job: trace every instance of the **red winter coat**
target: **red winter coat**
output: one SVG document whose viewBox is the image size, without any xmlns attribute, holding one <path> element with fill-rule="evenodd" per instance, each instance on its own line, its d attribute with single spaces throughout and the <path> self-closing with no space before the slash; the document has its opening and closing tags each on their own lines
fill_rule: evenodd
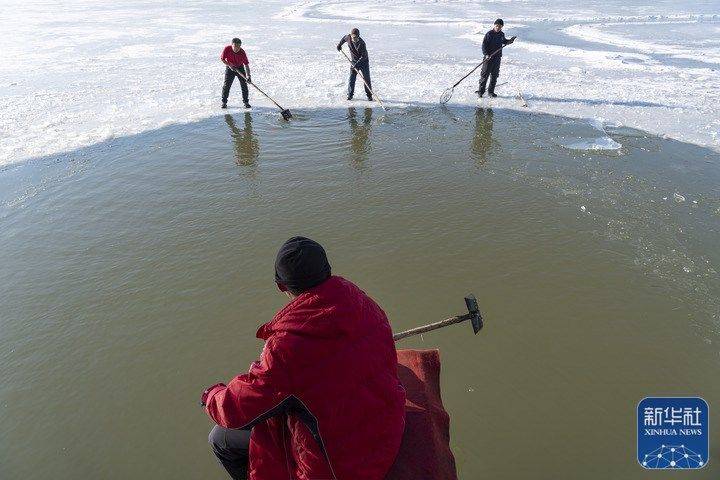
<svg viewBox="0 0 720 480">
<path fill-rule="evenodd" d="M 250 445 L 250 480 L 298 479 L 379 480 L 384 478 L 398 452 L 404 427 L 405 392 L 397 377 L 397 356 L 390 326 L 382 309 L 354 284 L 338 276 L 333 277 L 303 293 L 276 314 L 273 320 L 259 328 L 256 336 L 266 341 L 260 359 L 251 365 L 249 373 L 237 376 L 229 384 L 212 387 L 207 395 L 206 410 L 215 423 L 227 428 L 239 428 L 253 423 Z M 305 408 L 315 417 L 319 431 L 319 439 L 313 438 L 311 431 L 296 413 L 282 414 L 281 407 L 289 403 Z M 324 444 L 327 457 L 319 445 L 319 440 Z"/>
</svg>

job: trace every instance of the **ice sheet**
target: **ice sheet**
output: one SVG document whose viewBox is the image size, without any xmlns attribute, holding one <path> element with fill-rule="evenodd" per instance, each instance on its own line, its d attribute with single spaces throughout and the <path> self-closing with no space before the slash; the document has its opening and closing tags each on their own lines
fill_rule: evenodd
<svg viewBox="0 0 720 480">
<path fill-rule="evenodd" d="M 242 37 L 253 67 L 253 79 L 288 108 L 345 107 L 344 86 L 348 70 L 345 59 L 334 51 L 335 42 L 353 26 L 359 26 L 368 45 L 374 87 L 387 104 L 397 107 L 436 103 L 441 93 L 480 61 L 479 40 L 497 16 L 505 18 L 507 35 L 517 34 L 520 39 L 504 53 L 499 92 L 503 98 L 481 101 L 483 105 L 525 109 L 515 97 L 522 92 L 530 110 L 582 118 L 595 118 L 720 150 L 720 45 L 716 38 L 720 23 L 720 5 L 717 1 L 681 2 L 562 0 L 549 4 L 539 0 L 491 2 L 419 1 L 403 0 L 390 4 L 377 0 L 350 1 L 248 2 L 203 1 L 169 2 L 142 0 L 109 3 L 97 0 L 56 2 L 8 0 L 0 11 L 0 52 L 0 165 L 65 151 L 113 137 L 132 134 L 173 123 L 190 122 L 218 114 L 223 70 L 217 56 L 233 36 Z M 451 102 L 476 105 L 477 72 L 457 88 Z M 273 108 L 269 102 L 253 93 L 251 102 L 257 107 Z M 240 106 L 238 88 L 231 93 L 231 109 Z"/>
<path fill-rule="evenodd" d="M 616 150 L 621 149 L 622 145 L 609 137 L 600 137 L 598 138 L 589 139 L 567 140 L 561 141 L 560 143 L 563 147 L 574 150 Z"/>
</svg>

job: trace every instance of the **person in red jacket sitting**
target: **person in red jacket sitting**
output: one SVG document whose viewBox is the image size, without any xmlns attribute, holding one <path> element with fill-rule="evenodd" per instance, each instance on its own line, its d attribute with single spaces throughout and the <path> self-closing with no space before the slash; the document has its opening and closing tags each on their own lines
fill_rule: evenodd
<svg viewBox="0 0 720 480">
<path fill-rule="evenodd" d="M 222 108 L 227 108 L 227 103 L 230 89 L 235 77 L 239 80 L 242 92 L 243 102 L 245 108 L 250 108 L 247 83 L 252 83 L 248 58 L 245 52 L 241 47 L 242 41 L 238 38 L 233 38 L 231 44 L 225 47 L 220 57 L 221 61 L 226 65 L 225 74 L 222 92 Z"/>
<path fill-rule="evenodd" d="M 397 377 L 397 355 L 390 325 L 384 311 L 356 285 L 339 276 L 333 276 L 324 248 L 309 238 L 293 237 L 282 245 L 275 261 L 275 280 L 278 288 L 292 300 L 257 331 L 257 337 L 265 341 L 260 359 L 251 364 L 248 373 L 237 376 L 227 384 L 216 384 L 203 391 L 201 401 L 211 419 L 217 424 L 210 432 L 209 439 L 214 454 L 233 479 L 272 480 L 288 478 L 298 479 L 382 480 L 392 465 L 399 449 L 405 422 L 405 392 Z"/>
</svg>

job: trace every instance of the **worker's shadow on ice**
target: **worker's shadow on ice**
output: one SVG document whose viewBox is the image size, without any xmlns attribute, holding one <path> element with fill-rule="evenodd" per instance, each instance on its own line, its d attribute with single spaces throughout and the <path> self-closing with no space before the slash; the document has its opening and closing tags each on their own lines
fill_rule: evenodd
<svg viewBox="0 0 720 480">
<path fill-rule="evenodd" d="M 475 160 L 477 167 L 486 163 L 488 155 L 492 151 L 494 144 L 492 136 L 493 126 L 493 110 L 490 108 L 475 108 L 475 127 L 471 144 L 471 152 L 472 156 Z"/>
<path fill-rule="evenodd" d="M 244 115 L 244 124 L 242 129 L 238 128 L 234 118 L 231 114 L 225 114 L 225 121 L 230 130 L 233 143 L 236 164 L 240 166 L 252 166 L 256 164 L 259 154 L 260 146 L 257 138 L 253 132 L 252 123 L 252 115 L 247 111 Z"/>
<path fill-rule="evenodd" d="M 362 118 L 359 117 L 355 107 L 348 107 L 348 118 L 351 134 L 350 141 L 351 161 L 353 167 L 360 170 L 364 168 L 371 146 L 371 141 L 370 137 L 371 133 L 372 112 L 372 108 L 364 108 Z"/>
</svg>

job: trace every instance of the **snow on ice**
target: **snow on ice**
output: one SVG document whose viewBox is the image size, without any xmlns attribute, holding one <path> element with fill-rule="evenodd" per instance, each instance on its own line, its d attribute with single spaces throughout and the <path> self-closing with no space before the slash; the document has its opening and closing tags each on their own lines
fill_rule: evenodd
<svg viewBox="0 0 720 480">
<path fill-rule="evenodd" d="M 382 0 L 342 1 L 191 1 L 177 2 L 138 0 L 112 3 L 98 0 L 71 0 L 60 2 L 5 0 L 0 11 L 0 52 L 0 165 L 66 151 L 114 137 L 133 134 L 174 123 L 190 122 L 218 114 L 223 68 L 217 57 L 232 37 L 240 36 L 250 57 L 254 80 L 290 108 L 345 107 L 344 86 L 348 66 L 333 48 L 341 35 L 358 25 L 368 45 L 374 86 L 386 103 L 398 107 L 437 103 L 440 93 L 480 61 L 479 41 L 497 16 L 505 19 L 506 33 L 520 37 L 504 55 L 500 82 L 509 81 L 497 90 L 502 97 L 491 101 L 499 108 L 522 108 L 516 97 L 521 91 L 531 111 L 605 121 L 720 150 L 720 3 L 713 1 L 585 0 L 570 1 L 508 0 L 503 2 L 434 0 L 402 0 L 389 4 Z M 451 103 L 476 105 L 477 73 L 457 88 Z M 589 139 L 568 148 L 618 148 L 610 138 Z M 258 107 L 272 107 L 256 95 L 251 102 Z M 231 107 L 239 107 L 239 92 L 231 93 Z"/>
</svg>

